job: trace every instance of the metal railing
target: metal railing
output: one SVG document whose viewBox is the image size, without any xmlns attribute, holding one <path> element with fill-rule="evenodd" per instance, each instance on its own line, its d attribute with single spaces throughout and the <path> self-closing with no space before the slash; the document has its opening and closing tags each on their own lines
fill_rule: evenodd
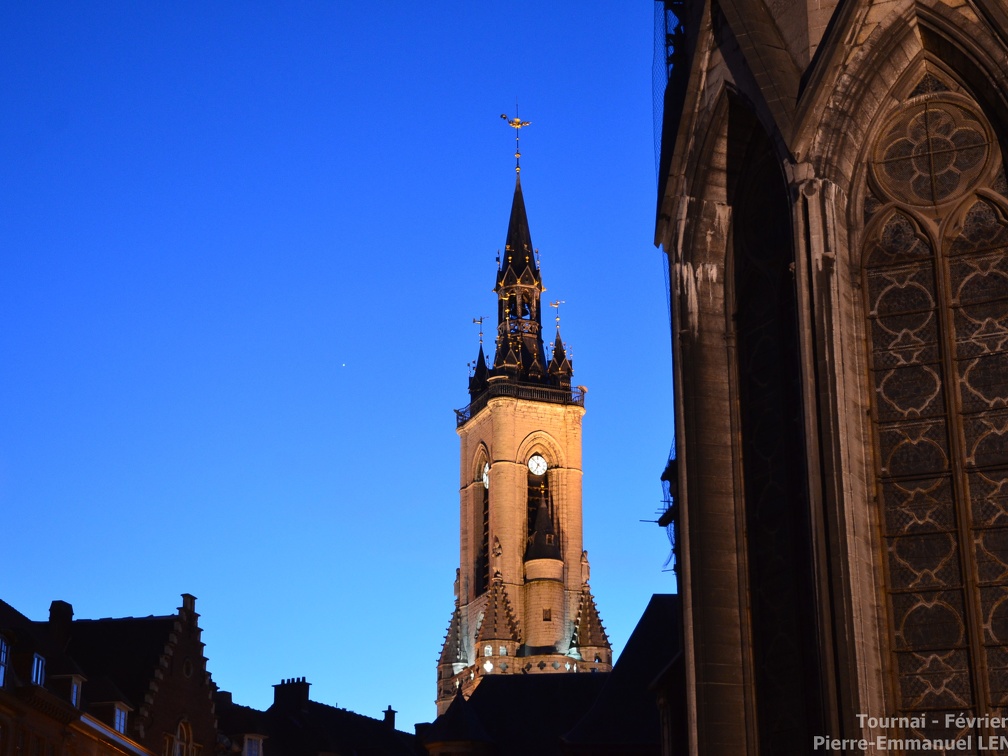
<svg viewBox="0 0 1008 756">
<path fill-rule="evenodd" d="M 581 387 L 561 388 L 518 383 L 506 381 L 492 381 L 483 392 L 477 398 L 464 408 L 455 410 L 456 415 L 457 427 L 461 427 L 475 414 L 485 407 L 490 399 L 498 397 L 507 397 L 565 405 L 574 405 L 583 407 L 585 390 Z"/>
</svg>

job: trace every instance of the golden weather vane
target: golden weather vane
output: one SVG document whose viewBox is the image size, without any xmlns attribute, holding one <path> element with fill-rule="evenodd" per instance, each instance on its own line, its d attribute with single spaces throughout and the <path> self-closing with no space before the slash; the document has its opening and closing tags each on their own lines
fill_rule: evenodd
<svg viewBox="0 0 1008 756">
<path fill-rule="evenodd" d="M 517 101 L 516 104 L 516 117 L 510 118 L 504 113 L 500 117 L 506 121 L 508 125 L 515 129 L 516 139 L 516 150 L 515 154 L 516 160 L 516 173 L 520 173 L 520 158 L 519 139 L 520 129 L 530 125 L 530 121 L 522 121 L 517 115 Z"/>
<path fill-rule="evenodd" d="M 481 316 L 477 318 L 473 318 L 473 324 L 479 324 L 479 341 L 481 347 L 483 344 L 483 324 L 486 316 Z"/>
</svg>

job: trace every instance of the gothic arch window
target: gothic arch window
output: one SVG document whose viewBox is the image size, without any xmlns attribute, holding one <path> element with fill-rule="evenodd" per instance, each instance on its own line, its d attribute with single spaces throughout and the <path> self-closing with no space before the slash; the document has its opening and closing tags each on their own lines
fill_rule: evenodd
<svg viewBox="0 0 1008 756">
<path fill-rule="evenodd" d="M 179 722 L 174 737 L 168 739 L 166 751 L 166 756 L 193 756 L 194 753 L 192 732 L 190 724 L 184 720 Z"/>
<path fill-rule="evenodd" d="M 1008 705 L 1008 226 L 1000 152 L 990 125 L 975 102 L 929 74 L 911 98 L 886 119 L 871 150 L 862 264 L 875 446 L 876 494 L 880 512 L 896 708 L 905 713 L 952 710 L 1003 715 Z"/>
<path fill-rule="evenodd" d="M 554 527 L 559 535 L 550 487 L 550 481 L 552 466 L 540 452 L 536 451 L 530 455 L 526 464 L 527 470 L 527 503 L 526 536 L 530 541 L 534 533 L 537 515 L 540 505 L 545 505 L 548 515 L 552 519 Z"/>
<path fill-rule="evenodd" d="M 474 592 L 477 597 L 487 591 L 490 581 L 490 548 L 489 544 L 490 522 L 490 484 L 489 479 L 490 463 L 482 448 L 477 458 L 475 482 L 477 504 L 476 509 L 476 526 L 480 535 L 473 568 Z"/>
</svg>

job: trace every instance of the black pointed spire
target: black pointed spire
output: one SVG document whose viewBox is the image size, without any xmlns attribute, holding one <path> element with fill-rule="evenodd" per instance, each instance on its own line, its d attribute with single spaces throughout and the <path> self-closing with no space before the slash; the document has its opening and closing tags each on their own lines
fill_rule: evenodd
<svg viewBox="0 0 1008 756">
<path fill-rule="evenodd" d="M 481 340 L 478 354 L 475 365 L 474 374 L 470 377 L 469 384 L 470 399 L 474 399 L 484 391 L 487 385 L 489 374 L 486 359 Z"/>
<path fill-rule="evenodd" d="M 558 326 L 555 341 L 553 347 L 552 358 L 548 370 L 550 375 L 559 382 L 561 386 L 569 387 L 572 374 L 572 366 L 566 354 L 566 350 L 560 335 L 559 327 Z"/>
<path fill-rule="evenodd" d="M 558 334 L 551 361 L 547 359 L 542 330 L 542 295 L 544 291 L 537 252 L 533 247 L 520 176 L 520 167 L 516 165 L 516 179 L 504 250 L 498 251 L 495 290 L 498 302 L 494 357 L 488 364 L 481 347 L 474 371 L 469 380 L 470 405 L 456 412 L 457 423 L 462 426 L 494 396 L 515 396 L 551 403 L 584 405 L 584 391 L 571 386 L 572 366 Z M 502 115 L 509 125 L 518 130 L 530 123 Z M 481 346 L 483 320 L 477 319 L 481 326 Z M 521 156 L 516 145 L 516 159 Z"/>
<path fill-rule="evenodd" d="M 541 499 L 537 509 L 534 530 L 529 537 L 528 545 L 524 557 L 525 561 L 536 559 L 562 559 L 561 553 L 555 528 L 544 499 Z"/>
<path fill-rule="evenodd" d="M 495 290 L 498 295 L 498 330 L 496 344 L 495 368 L 522 382 L 542 383 L 546 372 L 545 352 L 541 332 L 541 295 L 544 289 L 531 239 L 520 181 L 517 177 L 504 253 L 498 270 Z"/>
<path fill-rule="evenodd" d="M 517 176 L 508 228 L 505 250 L 505 267 L 513 266 L 520 276 L 526 265 L 530 264 L 534 272 L 538 273 L 537 265 L 534 256 L 526 210 L 519 176 Z"/>
</svg>

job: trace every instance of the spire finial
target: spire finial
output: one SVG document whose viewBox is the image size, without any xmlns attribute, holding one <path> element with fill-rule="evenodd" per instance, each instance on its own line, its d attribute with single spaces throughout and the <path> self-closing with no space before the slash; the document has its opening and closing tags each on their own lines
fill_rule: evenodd
<svg viewBox="0 0 1008 756">
<path fill-rule="evenodd" d="M 523 121 L 517 116 L 518 106 L 516 99 L 516 117 L 510 118 L 505 114 L 501 114 L 501 118 L 507 121 L 508 125 L 515 129 L 516 139 L 516 150 L 515 154 L 516 162 L 516 174 L 520 174 L 520 158 L 519 139 L 520 129 L 530 125 L 530 121 Z"/>
<path fill-rule="evenodd" d="M 483 342 L 483 324 L 486 316 L 481 316 L 477 318 L 473 318 L 473 323 L 479 325 L 479 343 L 482 348 Z"/>
<path fill-rule="evenodd" d="M 556 309 L 556 315 L 555 317 L 557 332 L 559 335 L 560 327 L 560 305 L 565 304 L 565 300 L 557 300 L 550 303 L 550 306 Z"/>
</svg>

